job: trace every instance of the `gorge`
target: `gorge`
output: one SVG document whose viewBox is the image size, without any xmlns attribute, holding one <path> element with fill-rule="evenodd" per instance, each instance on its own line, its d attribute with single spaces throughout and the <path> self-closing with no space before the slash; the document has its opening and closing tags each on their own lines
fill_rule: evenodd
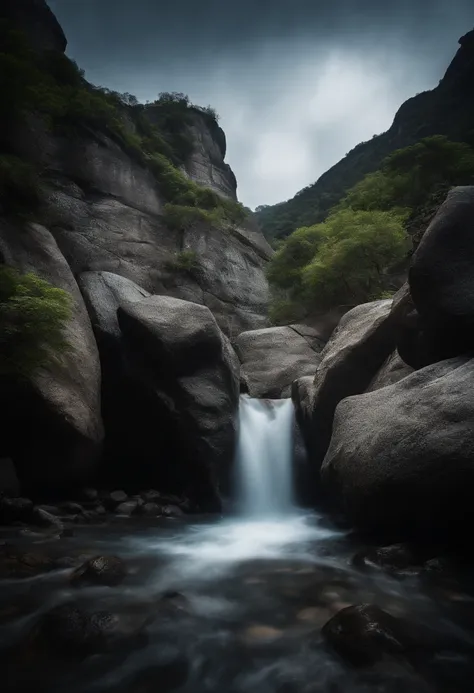
<svg viewBox="0 0 474 693">
<path fill-rule="evenodd" d="M 174 691 L 186 693 L 376 693 L 468 693 L 474 671 L 474 595 L 469 544 L 474 483 L 473 392 L 474 310 L 474 191 L 467 140 L 442 150 L 467 155 L 453 179 L 443 179 L 425 213 L 410 216 L 416 228 L 402 262 L 383 270 L 397 290 L 354 305 L 336 302 L 280 325 L 270 322 L 269 306 L 275 287 L 267 282 L 276 255 L 253 214 L 238 202 L 236 178 L 226 161 L 226 138 L 212 109 L 193 105 L 183 93 L 163 93 L 151 104 L 89 84 L 78 66 L 67 58 L 65 34 L 44 0 L 7 0 L 0 5 L 0 70 L 2 91 L 0 149 L 0 398 L 3 414 L 0 441 L 0 658 L 5 691 L 145 693 Z M 421 131 L 400 125 L 414 104 L 403 105 L 391 130 L 379 139 L 377 161 L 364 150 L 342 162 L 341 196 L 397 148 L 422 140 L 428 149 L 441 143 L 424 137 L 468 132 L 471 114 L 474 43 L 469 32 L 438 90 L 414 98 L 435 106 L 436 118 Z M 335 224 L 325 249 L 356 239 L 355 225 L 340 231 Z M 330 223 L 319 207 L 308 223 Z M 297 284 L 298 254 L 289 276 Z M 316 252 L 303 233 L 303 250 Z M 369 252 L 367 235 L 356 249 Z"/>
</svg>

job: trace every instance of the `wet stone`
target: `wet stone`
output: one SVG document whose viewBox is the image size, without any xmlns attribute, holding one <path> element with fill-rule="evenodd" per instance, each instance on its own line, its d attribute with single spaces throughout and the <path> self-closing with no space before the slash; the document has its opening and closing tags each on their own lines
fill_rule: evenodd
<svg viewBox="0 0 474 693">
<path fill-rule="evenodd" d="M 125 578 L 127 574 L 126 566 L 121 558 L 114 556 L 97 556 L 88 560 L 73 573 L 71 577 L 71 583 L 76 586 L 91 584 L 107 586 L 111 587 L 119 585 Z"/>
<path fill-rule="evenodd" d="M 36 506 L 33 510 L 32 515 L 32 519 L 33 523 L 39 526 L 47 528 L 51 528 L 59 532 L 63 531 L 64 527 L 60 519 L 54 515 L 48 512 L 40 507 Z"/>
<path fill-rule="evenodd" d="M 33 504 L 31 500 L 24 498 L 4 498 L 0 498 L 0 524 L 10 524 L 14 522 L 29 522 L 32 518 Z"/>
<path fill-rule="evenodd" d="M 141 509 L 142 514 L 149 517 L 156 517 L 161 515 L 161 508 L 158 504 L 151 502 L 147 503 L 145 503 L 143 507 Z"/>
<path fill-rule="evenodd" d="M 119 504 L 115 509 L 116 514 L 130 516 L 136 513 L 138 508 L 138 503 L 134 500 L 130 500 L 132 501 L 127 501 Z"/>
</svg>

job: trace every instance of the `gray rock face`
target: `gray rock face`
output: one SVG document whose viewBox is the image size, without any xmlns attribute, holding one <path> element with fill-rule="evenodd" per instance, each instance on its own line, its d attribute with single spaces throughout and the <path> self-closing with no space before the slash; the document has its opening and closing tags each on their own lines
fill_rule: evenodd
<svg viewBox="0 0 474 693">
<path fill-rule="evenodd" d="M 117 313 L 122 332 L 130 378 L 134 378 L 141 400 L 147 402 L 148 414 L 156 423 L 149 441 L 148 455 L 156 461 L 156 450 L 161 447 L 164 430 L 172 437 L 173 458 L 166 461 L 164 470 L 172 480 L 176 489 L 189 491 L 204 509 L 215 510 L 220 507 L 219 486 L 224 486 L 235 447 L 236 423 L 239 389 L 237 360 L 223 337 L 213 316 L 206 307 L 172 298 L 155 296 L 121 307 Z"/>
<path fill-rule="evenodd" d="M 393 327 L 392 300 L 382 300 L 358 306 L 344 315 L 334 333 L 321 354 L 321 362 L 317 370 L 311 389 L 306 377 L 293 388 L 293 393 L 297 418 L 301 427 L 312 463 L 317 468 L 321 464 L 330 442 L 334 412 L 339 402 L 347 397 L 364 391 L 395 346 L 395 336 Z"/>
<path fill-rule="evenodd" d="M 75 275 L 90 271 L 112 272 L 131 280 L 151 293 L 178 297 L 208 306 L 224 332 L 235 337 L 240 331 L 267 326 L 269 294 L 264 268 L 273 251 L 260 233 L 247 223 L 235 228 L 215 228 L 201 223 L 183 232 L 167 228 L 161 215 L 165 202 L 151 173 L 124 153 L 113 141 L 101 135 L 93 137 L 85 133 L 69 139 L 51 136 L 38 121 L 32 119 L 28 130 L 17 137 L 19 155 L 31 157 L 61 175 L 52 179 L 47 212 L 53 234 Z M 177 261 L 182 250 L 196 253 L 196 270 L 187 272 L 179 269 Z"/>
<path fill-rule="evenodd" d="M 324 343 L 315 330 L 303 325 L 276 327 L 241 333 L 235 342 L 235 347 L 242 365 L 242 374 L 248 388 L 248 392 L 251 397 L 276 399 L 290 396 L 291 386 L 294 380 L 300 377 L 315 374 L 320 360 L 319 352 L 323 349 Z"/>
<path fill-rule="evenodd" d="M 210 122 L 207 118 L 197 111 L 193 111 L 192 118 L 192 124 L 188 127 L 194 143 L 194 150 L 189 160 L 186 164 L 186 174 L 199 184 L 212 189 L 222 195 L 233 199 L 237 199 L 236 191 L 237 183 L 231 168 L 224 161 L 226 150 L 226 139 L 223 130 L 215 123 Z"/>
<path fill-rule="evenodd" d="M 6 222 L 0 222 L 0 252 L 6 263 L 24 272 L 32 271 L 56 286 L 69 292 L 73 299 L 73 316 L 66 330 L 66 336 L 71 346 L 71 352 L 65 355 L 62 364 L 54 364 L 36 374 L 25 390 L 13 387 L 7 409 L 15 422 L 15 411 L 28 434 L 12 440 L 14 460 L 23 483 L 23 478 L 36 489 L 44 488 L 49 490 L 73 485 L 86 479 L 93 470 L 100 450 L 103 433 L 100 409 L 100 384 L 101 374 L 98 351 L 87 312 L 79 289 L 68 265 L 51 234 L 44 226 L 29 224 L 23 227 Z M 16 412 L 15 401 L 20 409 Z"/>
<path fill-rule="evenodd" d="M 26 34 L 33 47 L 38 51 L 56 50 L 62 52 L 66 49 L 67 42 L 61 27 L 47 4 L 44 0 L 3 0 L 0 9 L 0 18 L 12 22 Z"/>
<path fill-rule="evenodd" d="M 367 393 L 393 384 L 401 380 L 412 373 L 414 369 L 406 364 L 400 357 L 398 353 L 395 352 L 389 356 L 375 376 L 367 389 Z"/>
<path fill-rule="evenodd" d="M 472 269 L 472 259 L 474 252 L 474 186 L 453 188 L 424 235 L 413 257 L 409 275 L 411 294 L 420 318 L 420 328 L 425 334 L 425 341 L 432 345 L 429 363 L 466 353 L 474 347 L 474 275 Z"/>
<path fill-rule="evenodd" d="M 429 366 L 414 373 L 395 384 L 369 393 L 345 399 L 337 408 L 331 444 L 321 470 L 323 483 L 359 526 L 400 538 L 423 534 L 434 541 L 448 534 L 452 540 L 469 525 L 473 515 L 472 494 L 474 479 L 474 430 L 472 426 L 474 411 L 474 360 L 463 356 Z"/>
</svg>

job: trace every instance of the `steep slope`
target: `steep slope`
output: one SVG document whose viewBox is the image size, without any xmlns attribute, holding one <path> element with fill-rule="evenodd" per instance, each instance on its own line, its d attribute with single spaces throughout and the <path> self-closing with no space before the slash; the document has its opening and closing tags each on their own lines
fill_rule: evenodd
<svg viewBox="0 0 474 693">
<path fill-rule="evenodd" d="M 445 135 L 454 140 L 471 141 L 474 137 L 474 29 L 461 38 L 459 42 L 461 46 L 443 78 L 434 90 L 421 93 L 405 102 L 398 111 L 391 127 L 387 132 L 357 146 L 343 159 L 319 178 L 317 182 L 305 188 L 290 200 L 277 205 L 258 208 L 256 215 L 264 234 L 268 239 L 285 237 L 297 228 L 316 223 L 324 219 L 329 209 L 340 200 L 345 192 L 362 179 L 365 175 L 378 169 L 383 159 L 393 151 L 411 145 L 425 137 L 437 134 Z"/>
<path fill-rule="evenodd" d="M 165 216 L 167 199 L 160 181 L 160 175 L 155 173 L 106 128 L 99 128 L 89 121 L 76 118 L 73 131 L 52 127 L 49 122 L 30 114 L 26 122 L 17 122 L 2 132 L 0 149 L 35 164 L 42 171 L 42 208 L 35 219 L 48 227 L 76 277 L 85 271 L 111 271 L 134 281 L 148 291 L 187 299 L 208 306 L 225 332 L 234 335 L 240 331 L 267 325 L 268 290 L 263 268 L 272 251 L 259 231 L 248 221 L 231 224 L 211 224 L 198 219 L 180 226 L 169 224 Z M 179 169 L 191 180 L 230 200 L 236 200 L 236 178 L 225 160 L 226 145 L 225 134 L 212 117 L 196 108 L 189 108 L 183 137 L 189 141 L 191 149 Z M 67 43 L 55 18 L 43 0 L 22 0 L 1 4 L 0 16 L 28 36 L 34 34 L 34 49 L 41 52 L 62 54 Z M 121 125 L 133 139 L 137 130 L 132 108 L 119 104 Z M 140 110 L 141 117 L 153 126 L 155 114 L 152 106 Z M 193 258 L 192 267 L 182 266 L 183 251 Z"/>
</svg>

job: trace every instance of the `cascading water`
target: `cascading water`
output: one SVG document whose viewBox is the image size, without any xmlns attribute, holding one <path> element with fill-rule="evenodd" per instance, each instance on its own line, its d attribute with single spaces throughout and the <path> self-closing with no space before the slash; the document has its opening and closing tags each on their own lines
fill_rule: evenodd
<svg viewBox="0 0 474 693">
<path fill-rule="evenodd" d="M 239 439 L 236 464 L 238 507 L 241 514 L 248 517 L 274 517 L 289 513 L 293 508 L 292 467 L 293 443 L 293 427 L 294 409 L 291 399 L 275 400 L 264 400 L 254 399 L 243 395 L 240 400 L 239 427 Z"/>
</svg>

